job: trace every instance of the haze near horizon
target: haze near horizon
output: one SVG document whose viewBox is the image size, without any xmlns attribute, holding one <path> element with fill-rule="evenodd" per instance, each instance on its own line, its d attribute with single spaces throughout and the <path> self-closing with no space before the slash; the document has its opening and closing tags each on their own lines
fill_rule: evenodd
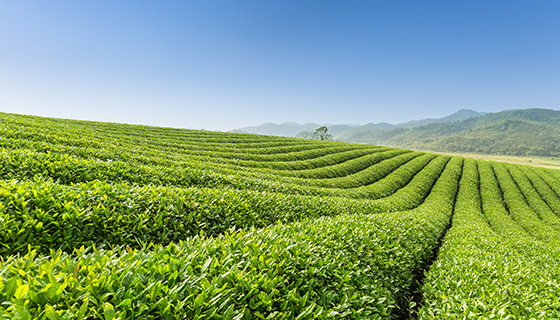
<svg viewBox="0 0 560 320">
<path fill-rule="evenodd" d="M 508 109 L 537 108 L 560 109 L 560 60 L 560 24 L 557 19 L 560 3 L 553 1 L 474 1 L 464 2 L 430 1 L 356 1 L 351 4 L 335 1 L 230 1 L 86 2 L 59 1 L 41 2 L 0 0 L 0 111 L 43 116 L 213 130 L 226 130 L 265 123 L 299 122 L 364 124 L 370 122 L 402 123 L 411 120 L 443 117 L 461 109 L 492 112 Z"/>
</svg>

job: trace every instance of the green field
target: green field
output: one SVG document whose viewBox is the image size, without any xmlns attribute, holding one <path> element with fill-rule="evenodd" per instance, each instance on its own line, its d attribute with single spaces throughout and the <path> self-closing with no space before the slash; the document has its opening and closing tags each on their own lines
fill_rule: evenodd
<svg viewBox="0 0 560 320">
<path fill-rule="evenodd" d="M 301 139 L 44 118 L 0 113 L 0 224 L 0 316 L 4 319 L 439 319 L 551 319 L 560 318 L 560 170 L 375 146 Z"/>
</svg>

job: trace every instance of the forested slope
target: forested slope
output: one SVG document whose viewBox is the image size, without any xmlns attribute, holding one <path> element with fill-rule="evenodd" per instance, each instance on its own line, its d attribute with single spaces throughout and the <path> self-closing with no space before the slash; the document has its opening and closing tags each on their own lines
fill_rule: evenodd
<svg viewBox="0 0 560 320">
<path fill-rule="evenodd" d="M 486 114 L 482 116 L 460 121 L 430 124 L 407 129 L 377 130 L 341 135 L 335 138 L 345 141 L 357 142 L 444 152 L 476 153 L 521 156 L 560 157 L 560 111 L 541 109 L 527 109 L 525 110 L 513 110 Z"/>
</svg>

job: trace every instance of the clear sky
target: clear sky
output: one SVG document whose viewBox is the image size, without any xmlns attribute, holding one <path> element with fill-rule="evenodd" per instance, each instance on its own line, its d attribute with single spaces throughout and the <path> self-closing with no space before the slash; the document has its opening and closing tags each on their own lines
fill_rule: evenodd
<svg viewBox="0 0 560 320">
<path fill-rule="evenodd" d="M 214 130 L 225 130 L 270 122 L 280 123 L 285 121 L 331 123 L 402 122 L 415 119 L 444 116 L 462 108 L 488 112 L 533 107 L 560 109 L 560 1 L 532 0 L 406 1 L 278 0 L 120 1 L 106 0 L 84 1 L 53 1 L 0 0 L 0 111 L 58 117 Z"/>
</svg>

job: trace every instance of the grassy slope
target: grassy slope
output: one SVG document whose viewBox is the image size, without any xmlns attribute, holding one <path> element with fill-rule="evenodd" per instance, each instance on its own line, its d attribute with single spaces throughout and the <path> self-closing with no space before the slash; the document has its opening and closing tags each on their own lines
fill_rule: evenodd
<svg viewBox="0 0 560 320">
<path fill-rule="evenodd" d="M 560 156 L 560 129 L 544 123 L 518 119 L 508 119 L 469 129 L 464 129 L 455 133 L 450 133 L 432 130 L 428 131 L 428 128 L 417 128 L 386 140 L 385 143 L 389 145 L 453 152 L 459 152 L 512 155 L 517 156 L 549 156 L 556 157 Z"/>
</svg>

